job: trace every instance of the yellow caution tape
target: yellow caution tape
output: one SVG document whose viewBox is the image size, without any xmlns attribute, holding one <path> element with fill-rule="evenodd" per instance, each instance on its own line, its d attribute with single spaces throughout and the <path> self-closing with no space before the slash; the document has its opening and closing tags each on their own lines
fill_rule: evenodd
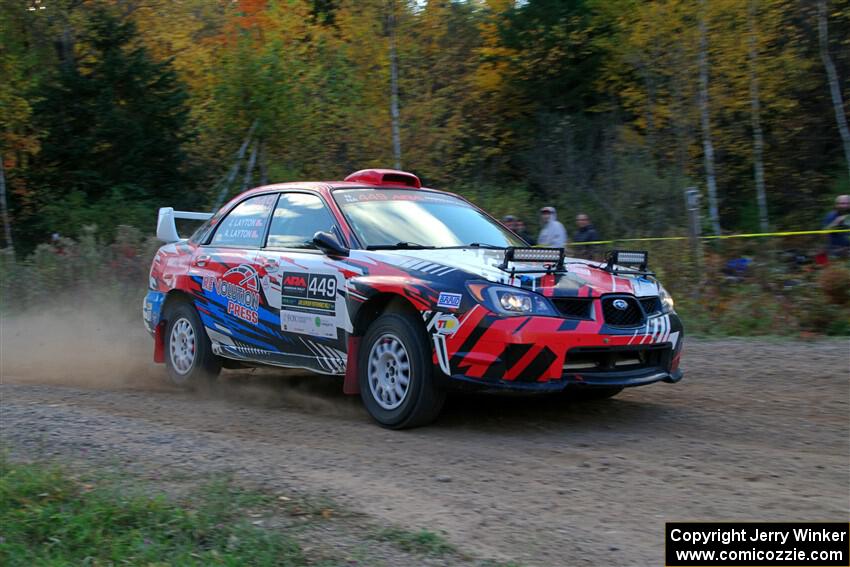
<svg viewBox="0 0 850 567">
<path fill-rule="evenodd" d="M 770 237 L 781 236 L 815 235 L 841 233 L 850 233 L 850 229 L 832 229 L 828 230 L 793 231 L 764 233 L 757 233 L 726 235 L 714 235 L 697 237 L 701 240 L 712 240 L 742 238 Z M 568 242 L 568 246 L 574 246 L 604 244 L 609 244 L 623 242 L 671 241 L 680 240 L 689 240 L 690 236 L 674 236 L 670 237 L 653 237 L 605 240 L 585 242 Z"/>
</svg>

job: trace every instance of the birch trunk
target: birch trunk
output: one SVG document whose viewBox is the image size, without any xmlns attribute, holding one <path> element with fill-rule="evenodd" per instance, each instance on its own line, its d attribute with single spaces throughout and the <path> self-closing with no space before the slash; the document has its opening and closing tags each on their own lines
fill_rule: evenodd
<svg viewBox="0 0 850 567">
<path fill-rule="evenodd" d="M 396 169 L 401 169 L 400 117 L 399 112 L 398 79 L 398 60 L 396 48 L 396 35 L 395 4 L 393 0 L 389 1 L 388 29 L 389 35 L 390 81 L 391 96 L 390 103 L 393 155 Z"/>
<path fill-rule="evenodd" d="M 846 164 L 848 169 L 848 176 L 850 176 L 850 133 L 844 109 L 841 90 L 836 69 L 829 52 L 827 0 L 819 0 L 817 5 L 818 15 L 819 48 L 820 56 L 825 67 L 835 115 L 838 128 L 842 141 Z"/>
<path fill-rule="evenodd" d="M 751 123 L 753 134 L 754 179 L 756 191 L 760 225 L 762 232 L 769 232 L 769 226 L 764 176 L 763 154 L 764 142 L 760 116 L 761 105 L 760 96 L 760 89 L 757 66 L 758 62 L 757 25 L 757 0 L 750 0 L 749 7 L 749 26 L 750 30 L 749 47 L 750 94 L 751 108 Z"/>
<path fill-rule="evenodd" d="M 721 232 L 719 219 L 714 157 L 714 150 L 711 136 L 710 123 L 710 112 L 708 90 L 708 74 L 709 70 L 708 53 L 708 35 L 706 17 L 706 0 L 700 0 L 701 12 L 699 22 L 699 103 L 701 117 L 702 135 L 706 176 L 706 182 L 709 200 L 709 214 L 714 234 L 719 236 Z"/>
<path fill-rule="evenodd" d="M 3 157 L 4 156 L 0 155 L 0 216 L 2 219 L 4 230 L 5 244 L 9 251 L 14 252 L 10 220 L 9 220 L 7 203 L 5 173 Z"/>
</svg>

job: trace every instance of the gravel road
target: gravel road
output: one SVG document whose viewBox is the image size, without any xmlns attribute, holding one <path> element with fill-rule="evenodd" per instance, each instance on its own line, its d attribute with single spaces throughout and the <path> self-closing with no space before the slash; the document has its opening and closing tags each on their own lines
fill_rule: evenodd
<svg viewBox="0 0 850 567">
<path fill-rule="evenodd" d="M 339 382 L 331 378 L 260 372 L 229 372 L 214 393 L 194 394 L 174 390 L 158 382 L 159 369 L 135 363 L 122 380 L 86 380 L 85 371 L 67 367 L 39 375 L 38 365 L 6 364 L 17 354 L 6 343 L 0 406 L 1 439 L 14 456 L 84 459 L 94 464 L 118 460 L 130 467 L 156 467 L 165 473 L 233 471 L 237 479 L 270 487 L 326 495 L 381 522 L 445 532 L 448 541 L 475 555 L 536 565 L 660 565 L 665 520 L 847 520 L 850 516 L 850 341 L 792 342 L 741 340 L 689 341 L 684 357 L 685 379 L 677 385 L 659 384 L 627 391 L 613 400 L 577 405 L 550 398 L 453 397 L 436 425 L 411 431 L 393 432 L 374 426 L 356 399 L 342 396 Z"/>
</svg>

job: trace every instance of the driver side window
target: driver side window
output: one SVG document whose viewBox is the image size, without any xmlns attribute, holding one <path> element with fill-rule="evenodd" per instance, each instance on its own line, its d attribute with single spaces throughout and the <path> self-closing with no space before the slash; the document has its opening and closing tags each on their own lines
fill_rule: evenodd
<svg viewBox="0 0 850 567">
<path fill-rule="evenodd" d="M 272 248 L 316 248 L 312 243 L 313 235 L 319 231 L 332 231 L 336 223 L 332 215 L 318 196 L 305 193 L 281 193 L 273 216 L 268 238 L 267 247 Z"/>
</svg>

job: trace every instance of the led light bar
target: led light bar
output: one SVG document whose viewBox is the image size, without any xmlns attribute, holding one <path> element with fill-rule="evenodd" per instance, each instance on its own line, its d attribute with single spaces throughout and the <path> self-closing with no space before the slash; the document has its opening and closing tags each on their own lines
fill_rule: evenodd
<svg viewBox="0 0 850 567">
<path fill-rule="evenodd" d="M 502 267 L 503 269 L 507 268 L 509 262 L 522 262 L 541 263 L 556 264 L 558 268 L 562 267 L 565 254 L 564 248 L 561 248 L 510 247 L 505 250 L 505 255 Z"/>
<path fill-rule="evenodd" d="M 609 253 L 608 260 L 609 265 L 637 266 L 642 271 L 647 270 L 648 256 L 648 251 L 637 251 L 615 250 Z"/>
</svg>

